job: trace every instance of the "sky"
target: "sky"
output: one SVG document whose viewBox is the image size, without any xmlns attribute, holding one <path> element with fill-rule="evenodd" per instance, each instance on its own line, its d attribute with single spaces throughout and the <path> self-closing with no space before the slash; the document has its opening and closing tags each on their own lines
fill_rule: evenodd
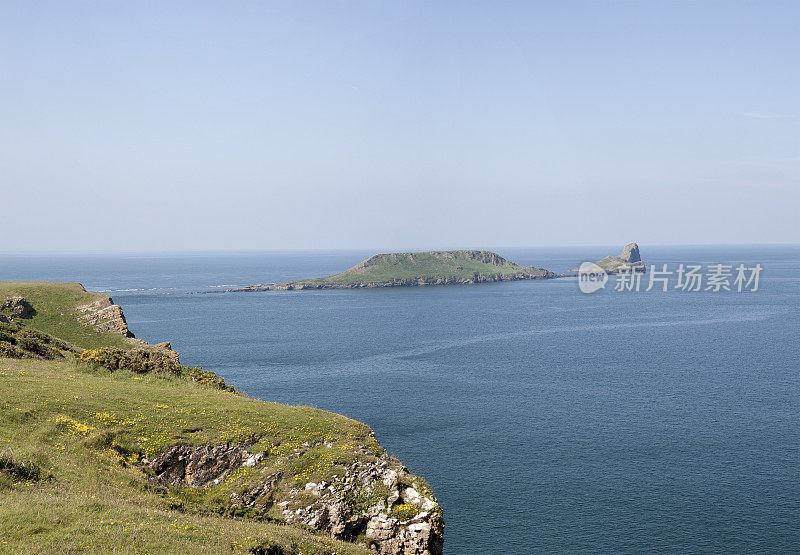
<svg viewBox="0 0 800 555">
<path fill-rule="evenodd" d="M 236 2 L 0 1 L 0 146 L 1 252 L 341 249 L 409 250 L 570 245 L 800 243 L 800 2 L 670 1 L 429 2 L 403 1 Z"/>
</svg>

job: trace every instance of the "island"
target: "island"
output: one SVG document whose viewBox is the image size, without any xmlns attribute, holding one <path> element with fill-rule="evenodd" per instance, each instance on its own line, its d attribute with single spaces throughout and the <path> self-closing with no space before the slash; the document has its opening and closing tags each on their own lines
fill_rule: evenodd
<svg viewBox="0 0 800 555">
<path fill-rule="evenodd" d="M 345 271 L 330 276 L 279 283 L 250 285 L 243 287 L 204 291 L 198 293 L 218 293 L 371 288 L 472 284 L 491 282 L 550 279 L 576 276 L 579 269 L 575 268 L 570 273 L 557 273 L 541 267 L 522 266 L 508 260 L 494 252 L 483 250 L 455 250 L 451 251 L 431 251 L 377 254 Z M 595 263 L 607 272 L 612 274 L 631 271 L 646 272 L 637 243 L 629 243 L 620 255 L 607 257 Z"/>
<path fill-rule="evenodd" d="M 240 394 L 212 371 L 183 365 L 169 343 L 151 345 L 132 336 L 121 309 L 109 296 L 87 292 L 79 283 L 0 282 L 0 500 L 0 551 L 14 553 L 91 552 L 183 553 L 322 554 L 441 555 L 443 548 L 444 517 L 430 486 L 382 448 L 369 427 L 361 422 L 318 409 L 259 401 Z"/>
<path fill-rule="evenodd" d="M 639 248 L 637 243 L 630 243 L 624 247 L 622 253 L 617 256 L 609 256 L 600 260 L 595 263 L 609 274 L 646 272 L 646 267 L 640 255 Z"/>
<path fill-rule="evenodd" d="M 433 251 L 377 254 L 345 271 L 331 276 L 282 283 L 256 285 L 219 292 L 280 291 L 293 290 L 398 287 L 467 284 L 506 281 L 549 279 L 562 276 L 543 268 L 522 266 L 507 260 L 494 252 L 482 250 L 458 250 L 454 251 Z"/>
</svg>

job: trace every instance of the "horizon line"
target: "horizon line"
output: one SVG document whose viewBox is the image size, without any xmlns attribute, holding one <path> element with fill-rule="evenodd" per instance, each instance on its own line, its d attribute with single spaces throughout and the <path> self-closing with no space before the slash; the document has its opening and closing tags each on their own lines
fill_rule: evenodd
<svg viewBox="0 0 800 555">
<path fill-rule="evenodd" d="M 373 252 L 380 254 L 399 252 L 419 252 L 469 250 L 486 250 L 497 251 L 504 250 L 529 249 L 624 248 L 628 243 L 618 245 L 609 243 L 605 244 L 536 245 L 518 246 L 505 246 L 478 248 L 443 248 L 379 249 L 367 247 L 323 248 L 263 248 L 209 249 L 164 249 L 160 250 L 140 249 L 131 249 L 109 250 L 99 249 L 77 250 L 36 250 L 0 251 L 0 256 L 89 256 L 112 255 L 169 255 L 238 254 L 275 253 L 318 253 Z M 800 242 L 778 242 L 772 243 L 755 242 L 751 243 L 643 243 L 648 247 L 755 247 L 759 246 L 768 247 L 780 246 L 785 247 L 800 247 Z M 641 247 L 642 243 L 633 241 Z"/>
</svg>

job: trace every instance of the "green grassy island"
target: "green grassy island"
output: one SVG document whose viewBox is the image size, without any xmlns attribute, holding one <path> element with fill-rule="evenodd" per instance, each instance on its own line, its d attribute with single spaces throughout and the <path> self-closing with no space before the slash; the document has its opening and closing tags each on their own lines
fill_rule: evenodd
<svg viewBox="0 0 800 555">
<path fill-rule="evenodd" d="M 311 289 L 360 288 L 465 284 L 490 282 L 554 278 L 560 276 L 543 268 L 521 266 L 507 260 L 494 252 L 479 250 L 457 250 L 378 254 L 341 273 L 325 277 L 267 285 L 257 285 L 228 291 L 298 290 Z"/>
<path fill-rule="evenodd" d="M 78 283 L 0 282 L 0 553 L 122 552 L 126 553 L 387 554 L 441 554 L 443 538 L 443 515 L 428 484 L 383 450 L 367 426 L 343 416 L 311 408 L 258 401 L 239 394 L 212 372 L 182 365 L 169 344 L 150 345 L 132 336 L 120 308 L 104 295 L 88 293 Z"/>
</svg>

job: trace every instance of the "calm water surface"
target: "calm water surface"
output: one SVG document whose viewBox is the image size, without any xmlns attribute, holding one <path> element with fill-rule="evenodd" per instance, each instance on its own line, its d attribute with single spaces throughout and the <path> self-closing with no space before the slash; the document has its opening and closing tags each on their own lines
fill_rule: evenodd
<svg viewBox="0 0 800 555">
<path fill-rule="evenodd" d="M 253 397 L 295 404 L 306 404 L 348 415 L 371 425 L 383 446 L 432 483 L 446 514 L 446 552 L 455 554 L 555 552 L 777 552 L 800 551 L 800 247 L 641 247 L 647 263 L 761 263 L 765 268 L 757 293 L 579 293 L 574 279 L 428 288 L 191 295 L 187 293 L 222 286 L 278 281 L 334 273 L 359 262 L 371 252 L 142 255 L 74 257 L 0 255 L 0 279 L 80 280 L 89 290 L 107 292 L 123 306 L 131 329 L 148 342 L 170 340 L 184 362 L 210 368 Z M 563 271 L 619 249 L 594 247 L 581 249 L 505 249 L 500 253 L 518 262 Z"/>
</svg>

